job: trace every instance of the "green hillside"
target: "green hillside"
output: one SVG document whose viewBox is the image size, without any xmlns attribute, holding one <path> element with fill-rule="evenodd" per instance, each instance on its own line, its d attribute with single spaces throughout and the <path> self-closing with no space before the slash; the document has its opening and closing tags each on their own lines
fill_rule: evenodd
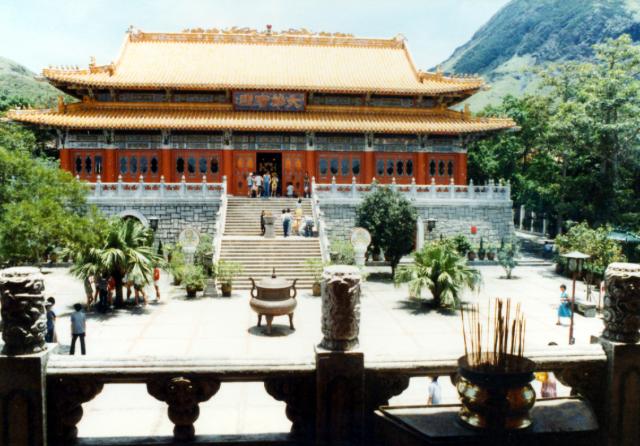
<svg viewBox="0 0 640 446">
<path fill-rule="evenodd" d="M 506 93 L 518 94 L 532 89 L 536 81 L 529 69 L 551 62 L 586 59 L 592 56 L 592 46 L 610 37 L 614 38 L 624 33 L 630 34 L 635 41 L 640 41 L 640 0 L 513 0 L 505 6 L 477 31 L 469 42 L 458 48 L 442 66 L 445 71 L 460 73 L 476 73 L 482 75 L 492 87 L 489 91 L 480 93 L 469 101 L 473 109 L 477 110 L 489 103 L 497 103 Z"/>
<path fill-rule="evenodd" d="M 36 79 L 34 74 L 24 67 L 6 58 L 0 57 L 0 112 L 12 107 L 19 105 L 48 106 L 52 104 L 61 92 L 53 87 L 45 81 L 40 81 Z"/>
</svg>

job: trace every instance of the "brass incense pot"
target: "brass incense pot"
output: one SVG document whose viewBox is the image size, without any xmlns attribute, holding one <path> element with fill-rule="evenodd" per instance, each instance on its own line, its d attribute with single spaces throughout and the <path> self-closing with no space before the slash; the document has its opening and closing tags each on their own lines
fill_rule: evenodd
<svg viewBox="0 0 640 446">
<path fill-rule="evenodd" d="M 489 366 L 470 366 L 465 355 L 458 360 L 458 375 L 456 386 L 462 405 L 458 418 L 466 425 L 473 428 L 491 430 L 514 430 L 528 428 L 531 424 L 530 411 L 535 402 L 536 396 L 531 382 L 534 378 L 533 372 L 535 364 L 529 359 L 508 354 L 505 358 L 506 366 L 503 370 Z"/>
</svg>

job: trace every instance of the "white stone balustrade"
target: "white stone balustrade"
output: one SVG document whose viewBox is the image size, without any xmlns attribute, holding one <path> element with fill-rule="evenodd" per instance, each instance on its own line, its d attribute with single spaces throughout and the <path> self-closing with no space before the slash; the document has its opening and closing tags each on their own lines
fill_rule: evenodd
<svg viewBox="0 0 640 446">
<path fill-rule="evenodd" d="M 88 197 L 89 202 L 95 204 L 154 203 L 161 199 L 164 202 L 202 202 L 221 199 L 227 192 L 226 180 L 220 183 L 209 183 L 204 176 L 201 182 L 195 183 L 186 182 L 184 175 L 179 183 L 167 183 L 162 176 L 159 182 L 146 182 L 142 175 L 137 182 L 123 182 L 121 175 L 115 183 L 103 183 L 99 175 L 95 183 L 88 183 L 90 193 Z"/>
<path fill-rule="evenodd" d="M 380 185 L 374 178 L 371 184 L 357 184 L 354 177 L 349 185 L 336 183 L 334 176 L 330 184 L 320 184 L 312 181 L 312 190 L 314 198 L 323 201 L 358 201 L 362 199 L 368 194 L 374 192 L 376 188 L 385 186 L 401 193 L 409 200 L 420 202 L 437 201 L 438 203 L 468 201 L 478 202 L 482 201 L 489 202 L 510 202 L 510 183 L 497 183 L 493 180 L 483 185 L 475 185 L 472 180 L 466 185 L 455 185 L 452 179 L 450 184 L 437 184 L 433 181 L 426 185 L 418 185 L 413 177 L 410 184 L 397 184 L 394 177 L 389 185 Z"/>
</svg>

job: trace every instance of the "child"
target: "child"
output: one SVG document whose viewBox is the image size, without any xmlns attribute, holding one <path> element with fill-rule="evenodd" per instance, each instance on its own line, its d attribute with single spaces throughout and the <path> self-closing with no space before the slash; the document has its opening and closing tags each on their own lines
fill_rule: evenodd
<svg viewBox="0 0 640 446">
<path fill-rule="evenodd" d="M 55 300 L 53 297 L 49 297 L 45 306 L 46 310 L 47 328 L 45 339 L 47 343 L 57 342 L 57 337 L 55 332 L 56 314 L 53 310 L 53 306 L 55 305 Z"/>
<path fill-rule="evenodd" d="M 571 311 L 569 299 L 566 290 L 566 285 L 562 284 L 560 287 L 561 294 L 560 295 L 560 300 L 561 302 L 558 308 L 557 315 L 557 321 L 556 325 L 561 325 L 560 317 L 567 318 L 571 317 Z"/>
<path fill-rule="evenodd" d="M 154 268 L 153 272 L 153 276 L 154 286 L 156 294 L 156 301 L 160 301 L 159 279 L 160 281 L 160 270 L 157 264 Z"/>
</svg>

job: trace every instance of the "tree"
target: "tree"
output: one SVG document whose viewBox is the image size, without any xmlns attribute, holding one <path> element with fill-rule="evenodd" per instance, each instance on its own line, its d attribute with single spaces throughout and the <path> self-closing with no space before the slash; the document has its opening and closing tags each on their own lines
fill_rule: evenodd
<svg viewBox="0 0 640 446">
<path fill-rule="evenodd" d="M 498 263 L 502 266 L 505 271 L 506 275 L 506 279 L 511 279 L 513 271 L 518 264 L 516 259 L 518 255 L 518 245 L 517 240 L 512 240 L 511 243 L 504 244 L 497 252 Z"/>
<path fill-rule="evenodd" d="M 390 259 L 392 271 L 392 275 L 395 275 L 395 270 L 402 256 L 409 254 L 413 248 L 415 239 L 417 212 L 410 202 L 396 192 L 387 187 L 379 187 L 375 192 L 367 196 L 356 210 L 356 225 L 366 229 L 371 233 L 371 245 L 382 249 Z"/>
<path fill-rule="evenodd" d="M 394 278 L 395 286 L 408 282 L 411 296 L 420 296 L 423 289 L 429 289 L 433 297 L 434 305 L 454 308 L 459 305 L 461 292 L 465 289 L 476 290 L 481 282 L 481 274 L 476 269 L 469 267 L 464 256 L 460 255 L 453 244 L 446 240 L 425 245 L 422 250 L 414 253 L 414 261 L 412 265 L 400 268 Z"/>
<path fill-rule="evenodd" d="M 53 161 L 32 156 L 18 143 L 12 150 L 0 146 L 0 260 L 15 264 L 42 261 L 45 256 L 54 250 L 93 244 L 106 222 L 97 210 L 86 203 L 87 188 L 68 173 L 61 171 Z M 23 144 L 29 144 L 33 141 L 27 138 Z"/>
<path fill-rule="evenodd" d="M 151 246 L 153 239 L 153 232 L 134 219 L 118 219 L 112 221 L 104 238 L 97 246 L 87 247 L 76 252 L 74 256 L 74 264 L 71 269 L 72 273 L 83 279 L 91 274 L 104 273 L 114 278 L 116 286 L 116 293 L 115 306 L 119 308 L 124 305 L 122 290 L 124 276 L 127 275 L 137 281 L 148 284 L 152 279 L 154 266 L 160 259 Z"/>
</svg>

